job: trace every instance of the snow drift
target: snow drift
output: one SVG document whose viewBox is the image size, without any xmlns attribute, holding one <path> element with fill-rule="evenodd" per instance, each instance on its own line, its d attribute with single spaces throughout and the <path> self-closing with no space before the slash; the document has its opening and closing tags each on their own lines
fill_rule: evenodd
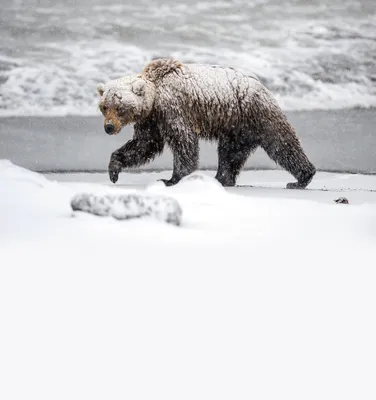
<svg viewBox="0 0 376 400">
<path fill-rule="evenodd" d="M 0 353 L 0 399 L 191 399 L 371 399 L 375 398 L 376 323 L 375 318 L 376 290 L 375 252 L 376 224 L 375 204 L 353 204 L 349 204 L 321 203 L 311 200 L 236 195 L 222 188 L 209 176 L 195 174 L 174 187 L 166 188 L 160 181 L 147 185 L 144 193 L 166 195 L 176 199 L 184 211 L 180 228 L 150 219 L 122 221 L 85 214 L 73 218 L 69 200 L 80 191 L 101 194 L 130 194 L 138 191 L 92 183 L 55 182 L 2 160 L 0 164 Z"/>
</svg>

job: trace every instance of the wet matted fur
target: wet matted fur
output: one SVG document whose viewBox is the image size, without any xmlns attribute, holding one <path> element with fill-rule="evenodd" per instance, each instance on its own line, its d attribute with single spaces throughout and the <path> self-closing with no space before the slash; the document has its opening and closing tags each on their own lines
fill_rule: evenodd
<svg viewBox="0 0 376 400">
<path fill-rule="evenodd" d="M 198 64 L 185 64 L 173 59 L 158 59 L 150 62 L 140 74 L 127 76 L 97 86 L 100 99 L 99 106 L 105 118 L 105 128 L 108 133 L 116 134 L 127 124 L 134 123 L 134 138 L 112 153 L 109 165 L 110 180 L 115 183 L 122 169 L 144 165 L 162 153 L 165 145 L 169 146 L 173 154 L 173 173 L 170 180 L 164 180 L 167 185 L 175 184 L 198 168 L 199 157 L 199 139 L 214 140 L 218 142 L 218 167 L 216 178 L 225 186 L 233 186 L 247 159 L 259 146 L 265 150 L 269 157 L 295 177 L 297 182 L 288 183 L 287 188 L 305 188 L 311 181 L 316 171 L 303 149 L 294 129 L 273 96 L 253 74 L 245 74 L 233 68 L 214 65 Z"/>
</svg>

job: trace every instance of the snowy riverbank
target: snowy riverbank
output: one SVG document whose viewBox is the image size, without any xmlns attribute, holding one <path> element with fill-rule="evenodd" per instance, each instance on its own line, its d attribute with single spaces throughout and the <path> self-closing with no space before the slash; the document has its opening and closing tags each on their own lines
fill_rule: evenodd
<svg viewBox="0 0 376 400">
<path fill-rule="evenodd" d="M 168 189 L 155 180 L 164 174 L 122 174 L 119 186 L 109 185 L 105 175 L 39 175 L 2 160 L 0 164 L 0 317 L 2 328 L 0 332 L 0 399 L 23 399 L 206 399 L 373 399 L 375 395 L 376 322 L 374 317 L 376 300 L 376 204 L 376 176 L 319 174 L 308 191 L 295 191 L 282 189 L 289 177 L 281 171 L 243 173 L 240 184 L 262 186 L 224 189 L 211 178 L 211 173 L 198 173 L 203 179 L 188 179 Z M 183 208 L 183 224 L 177 227 L 148 219 L 123 221 L 83 214 L 73 215 L 69 202 L 74 194 L 83 191 L 95 193 L 128 193 L 132 191 L 166 194 L 177 199 Z M 339 195 L 349 198 L 349 205 L 333 203 Z"/>
</svg>

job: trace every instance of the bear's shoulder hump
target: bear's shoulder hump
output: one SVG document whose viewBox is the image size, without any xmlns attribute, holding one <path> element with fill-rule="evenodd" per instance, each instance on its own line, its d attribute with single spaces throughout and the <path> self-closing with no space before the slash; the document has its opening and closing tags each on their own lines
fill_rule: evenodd
<svg viewBox="0 0 376 400">
<path fill-rule="evenodd" d="M 145 79 L 154 82 L 161 80 L 164 76 L 172 72 L 177 72 L 182 69 L 183 65 L 180 61 L 173 59 L 155 59 L 146 65 L 141 75 Z"/>
</svg>

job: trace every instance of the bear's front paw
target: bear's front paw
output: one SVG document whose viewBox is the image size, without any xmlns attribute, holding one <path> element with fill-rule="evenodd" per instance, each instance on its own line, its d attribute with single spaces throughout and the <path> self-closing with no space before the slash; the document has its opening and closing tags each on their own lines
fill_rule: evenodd
<svg viewBox="0 0 376 400">
<path fill-rule="evenodd" d="M 109 172 L 109 176 L 112 183 L 116 183 L 118 180 L 119 171 L 111 170 Z"/>
<path fill-rule="evenodd" d="M 109 165 L 109 176 L 112 183 L 116 183 L 118 180 L 118 176 L 121 171 L 122 167 L 121 163 L 117 160 L 111 160 L 110 164 Z"/>
</svg>

